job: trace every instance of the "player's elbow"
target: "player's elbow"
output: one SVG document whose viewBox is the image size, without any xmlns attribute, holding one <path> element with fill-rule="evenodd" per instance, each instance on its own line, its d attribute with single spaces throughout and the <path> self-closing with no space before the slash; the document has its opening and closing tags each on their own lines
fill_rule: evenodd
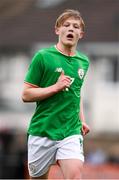
<svg viewBox="0 0 119 180">
<path fill-rule="evenodd" d="M 22 101 L 25 103 L 29 101 L 23 96 L 22 95 Z"/>
<path fill-rule="evenodd" d="M 29 102 L 31 101 L 27 93 L 23 92 L 22 95 L 22 100 L 24 103 Z"/>
</svg>

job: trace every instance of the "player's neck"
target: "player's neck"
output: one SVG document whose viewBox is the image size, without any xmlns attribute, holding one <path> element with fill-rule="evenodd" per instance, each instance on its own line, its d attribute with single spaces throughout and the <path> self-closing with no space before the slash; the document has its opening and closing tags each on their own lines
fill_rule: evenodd
<svg viewBox="0 0 119 180">
<path fill-rule="evenodd" d="M 56 47 L 58 51 L 59 51 L 63 54 L 69 56 L 73 56 L 77 53 L 76 52 L 74 47 L 64 46 L 59 43 L 57 43 Z"/>
</svg>

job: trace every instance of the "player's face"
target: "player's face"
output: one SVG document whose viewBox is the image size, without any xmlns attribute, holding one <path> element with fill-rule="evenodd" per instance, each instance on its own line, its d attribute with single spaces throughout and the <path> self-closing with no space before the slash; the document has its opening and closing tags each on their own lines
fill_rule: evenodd
<svg viewBox="0 0 119 180">
<path fill-rule="evenodd" d="M 81 39 L 83 37 L 83 33 L 81 28 L 81 24 L 80 20 L 76 19 L 72 17 L 71 17 L 67 19 L 66 19 L 64 23 L 60 27 L 56 29 L 56 33 L 59 37 L 59 43 L 64 45 L 66 46 L 75 47 L 77 44 L 80 38 Z"/>
</svg>

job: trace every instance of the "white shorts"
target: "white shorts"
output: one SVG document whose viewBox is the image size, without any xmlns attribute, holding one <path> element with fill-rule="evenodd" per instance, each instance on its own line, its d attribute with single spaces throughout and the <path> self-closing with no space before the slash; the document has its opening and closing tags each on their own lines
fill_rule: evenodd
<svg viewBox="0 0 119 180">
<path fill-rule="evenodd" d="M 62 140 L 57 141 L 51 140 L 46 137 L 42 137 L 29 135 L 28 142 L 28 165 L 29 173 L 31 177 L 37 177 L 41 176 L 46 173 L 51 165 L 56 163 L 57 160 L 64 159 L 78 159 L 84 162 L 83 147 L 83 136 L 81 135 L 73 135 L 66 138 Z"/>
</svg>

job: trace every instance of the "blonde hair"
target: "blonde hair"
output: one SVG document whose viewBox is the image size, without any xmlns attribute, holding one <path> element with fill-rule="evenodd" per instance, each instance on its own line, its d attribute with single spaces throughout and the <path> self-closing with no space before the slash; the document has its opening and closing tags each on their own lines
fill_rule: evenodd
<svg viewBox="0 0 119 180">
<path fill-rule="evenodd" d="M 78 10 L 68 9 L 66 9 L 57 19 L 55 24 L 55 28 L 60 28 L 58 27 L 62 26 L 65 21 L 66 20 L 71 17 L 74 17 L 75 19 L 79 19 L 81 23 L 81 27 L 83 32 L 85 29 L 85 25 L 80 13 Z"/>
</svg>

